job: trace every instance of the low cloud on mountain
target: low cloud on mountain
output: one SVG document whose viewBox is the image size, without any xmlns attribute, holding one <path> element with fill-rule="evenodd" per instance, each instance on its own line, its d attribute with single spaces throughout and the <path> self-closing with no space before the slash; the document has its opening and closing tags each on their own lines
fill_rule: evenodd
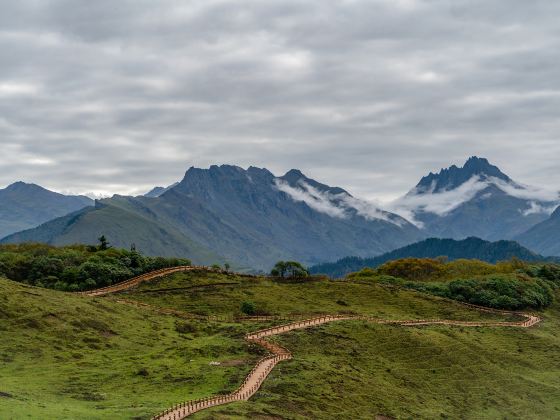
<svg viewBox="0 0 560 420">
<path fill-rule="evenodd" d="M 492 178 L 490 181 L 503 191 L 509 195 L 521 199 L 542 201 L 549 202 L 560 201 L 560 194 L 558 190 L 540 188 L 517 183 L 515 184 L 508 183 L 496 178 Z"/>
<path fill-rule="evenodd" d="M 346 218 L 347 216 L 344 208 L 338 206 L 332 201 L 334 197 L 328 193 L 324 193 L 305 183 L 300 183 L 302 188 L 297 188 L 290 186 L 287 182 L 277 179 L 276 178 L 275 183 L 277 188 L 281 191 L 286 193 L 295 201 L 300 201 L 305 203 L 313 209 L 326 214 L 332 217 L 342 218 Z"/>
<path fill-rule="evenodd" d="M 353 213 L 363 217 L 368 220 L 372 220 L 377 219 L 387 221 L 401 226 L 405 221 L 392 217 L 387 213 L 383 211 L 374 203 L 358 199 L 346 193 L 334 194 L 320 191 L 307 183 L 302 181 L 298 182 L 299 188 L 294 187 L 281 180 L 275 180 L 277 188 L 290 196 L 293 200 L 304 202 L 310 207 L 316 210 L 334 217 L 343 218 L 347 218 Z"/>
<path fill-rule="evenodd" d="M 430 191 L 420 193 L 414 189 L 403 197 L 388 204 L 385 209 L 400 215 L 418 226 L 422 228 L 422 223 L 415 218 L 415 212 L 420 211 L 431 213 L 441 216 L 445 216 L 457 208 L 462 204 L 476 197 L 478 193 L 493 185 L 508 195 L 525 200 L 534 200 L 529 203 L 529 207 L 521 213 L 525 216 L 538 213 L 551 214 L 557 206 L 560 199 L 559 192 L 515 183 L 509 183 L 494 177 L 486 178 L 476 175 L 455 189 L 434 193 Z M 493 192 L 489 192 L 478 198 L 483 199 L 489 198 Z"/>
</svg>

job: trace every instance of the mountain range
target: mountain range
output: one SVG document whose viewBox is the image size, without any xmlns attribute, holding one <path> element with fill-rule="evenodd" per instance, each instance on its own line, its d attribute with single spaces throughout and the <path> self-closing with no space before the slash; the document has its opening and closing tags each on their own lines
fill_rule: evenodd
<svg viewBox="0 0 560 420">
<path fill-rule="evenodd" d="M 453 166 L 442 170 L 437 174 L 431 173 L 420 181 L 415 188 L 394 204 L 397 212 L 401 213 L 406 212 L 408 218 L 413 221 L 431 236 L 458 239 L 474 236 L 488 240 L 512 239 L 539 223 L 545 221 L 560 201 L 558 192 L 548 192 L 519 184 L 483 158 L 472 157 L 461 167 Z M 548 253 L 547 249 L 541 251 Z"/>
<path fill-rule="evenodd" d="M 207 169 L 190 168 L 181 181 L 166 187 L 157 187 L 143 196 L 133 197 L 118 195 L 93 202 L 85 197 L 66 197 L 40 188 L 42 194 L 49 193 L 74 203 L 74 207 L 63 208 L 56 214 L 48 213 L 40 205 L 45 200 L 32 190 L 11 201 L 3 200 L 1 193 L 14 187 L 0 191 L 0 207 L 6 209 L 0 216 L 1 223 L 16 222 L 22 223 L 4 231 L 4 243 L 39 241 L 59 245 L 74 243 L 94 243 L 102 233 L 116 246 L 127 247 L 134 243 L 138 250 L 148 255 L 185 256 L 200 264 L 229 262 L 237 268 L 267 270 L 279 259 L 293 259 L 312 265 L 351 256 L 363 258 L 374 257 L 430 237 L 461 239 L 474 236 L 487 240 L 513 239 L 543 255 L 560 255 L 560 211 L 553 212 L 560 202 L 558 192 L 550 192 L 517 183 L 484 158 L 472 157 L 461 167 L 454 166 L 426 176 L 408 193 L 384 209 L 353 196 L 343 188 L 330 186 L 306 177 L 301 171 L 294 169 L 281 176 L 276 176 L 266 169 L 253 167 L 246 169 L 231 165 L 213 166 Z M 27 207 L 37 218 L 17 218 L 23 203 L 33 203 L 37 203 Z"/>
<path fill-rule="evenodd" d="M 554 257 L 545 257 L 535 253 L 513 241 L 507 241 L 503 240 L 494 242 L 485 241 L 479 238 L 471 237 L 460 241 L 451 239 L 430 238 L 404 247 L 373 258 L 347 257 L 332 263 L 326 263 L 313 266 L 309 269 L 312 274 L 325 274 L 335 278 L 340 278 L 350 273 L 355 272 L 367 267 L 375 268 L 389 261 L 405 258 L 434 258 L 445 256 L 450 260 L 465 259 L 475 259 L 492 263 L 508 260 L 514 257 L 524 261 L 532 262 L 543 261 L 551 261 L 560 262 L 560 258 Z"/>
<path fill-rule="evenodd" d="M 102 232 L 117 246 L 128 246 L 133 242 L 137 249 L 147 254 L 187 256 L 198 263 L 230 261 L 240 268 L 269 269 L 278 259 L 297 259 L 309 264 L 350 255 L 368 256 L 381 253 L 421 239 L 423 235 L 418 228 L 401 217 L 366 205 L 359 210 L 352 206 L 357 200 L 341 188 L 327 186 L 305 177 L 300 171 L 293 170 L 278 178 L 268 170 L 254 167 L 245 170 L 237 166 L 222 165 L 206 169 L 190 168 L 181 182 L 156 197 L 127 197 L 119 196 L 97 201 L 96 205 L 44 224 L 39 227 L 9 236 L 2 242 L 39 241 L 59 245 L 81 242 L 93 244 Z"/>
<path fill-rule="evenodd" d="M 37 185 L 20 182 L 16 182 L 3 189 L 0 189 L 0 238 L 19 231 L 32 228 L 38 226 L 43 223 L 77 210 L 93 205 L 93 200 L 84 196 L 68 196 L 50 191 Z"/>
<path fill-rule="evenodd" d="M 549 218 L 531 228 L 526 232 L 515 237 L 516 240 L 528 247 L 538 252 L 548 255 L 560 255 L 560 208 L 557 208 Z"/>
</svg>

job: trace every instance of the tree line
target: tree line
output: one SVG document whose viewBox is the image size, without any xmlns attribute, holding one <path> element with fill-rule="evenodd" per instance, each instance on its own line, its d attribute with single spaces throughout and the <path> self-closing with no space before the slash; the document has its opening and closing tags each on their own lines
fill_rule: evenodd
<svg viewBox="0 0 560 420">
<path fill-rule="evenodd" d="M 134 249 L 128 250 L 111 248 L 106 238 L 102 235 L 97 246 L 76 245 L 60 247 L 55 247 L 43 244 L 0 245 L 0 275 L 12 280 L 36 286 L 50 288 L 65 291 L 83 291 L 111 285 L 154 270 L 181 265 L 191 265 L 191 260 L 184 258 L 149 257 L 141 254 Z"/>
</svg>

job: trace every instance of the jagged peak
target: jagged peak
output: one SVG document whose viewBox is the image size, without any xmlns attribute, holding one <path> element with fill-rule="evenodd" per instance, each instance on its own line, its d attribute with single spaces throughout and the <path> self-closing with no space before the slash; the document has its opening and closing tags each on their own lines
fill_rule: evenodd
<svg viewBox="0 0 560 420">
<path fill-rule="evenodd" d="M 430 172 L 427 176 L 423 177 L 416 187 L 414 192 L 439 192 L 456 188 L 477 175 L 483 179 L 497 178 L 509 183 L 513 181 L 497 167 L 491 164 L 488 159 L 475 156 L 471 156 L 461 168 L 455 165 L 442 169 L 437 173 Z"/>
<path fill-rule="evenodd" d="M 18 181 L 9 185 L 4 189 L 9 190 L 16 190 L 29 189 L 33 189 L 37 190 L 38 189 L 43 190 L 47 190 L 46 189 L 36 184 L 32 183 L 27 183 L 22 181 Z"/>
<path fill-rule="evenodd" d="M 293 187 L 298 187 L 300 182 L 303 182 L 322 192 L 327 192 L 334 195 L 343 194 L 350 196 L 348 192 L 343 189 L 339 187 L 332 187 L 328 185 L 320 183 L 314 180 L 309 178 L 305 175 L 298 169 L 291 169 L 284 175 L 278 178 L 279 179 L 287 183 Z"/>
</svg>

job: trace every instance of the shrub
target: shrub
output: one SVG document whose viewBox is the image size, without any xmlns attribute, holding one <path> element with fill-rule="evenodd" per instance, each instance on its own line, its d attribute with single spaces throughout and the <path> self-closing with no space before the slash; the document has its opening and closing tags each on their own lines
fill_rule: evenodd
<svg viewBox="0 0 560 420">
<path fill-rule="evenodd" d="M 193 333 L 197 331 L 197 329 L 195 325 L 191 323 L 187 322 L 177 322 L 175 325 L 175 330 L 180 333 L 182 334 Z"/>
<path fill-rule="evenodd" d="M 551 304 L 553 300 L 553 293 L 550 287 L 546 283 L 541 280 L 536 280 L 514 275 L 493 275 L 482 279 L 454 280 L 447 285 L 447 297 L 479 305 L 501 309 L 509 309 L 514 310 L 529 307 L 538 309 L 543 308 Z"/>
<path fill-rule="evenodd" d="M 356 279 L 373 277 L 377 275 L 377 270 L 372 268 L 367 267 L 357 272 L 348 274 L 347 277 L 349 279 Z"/>
<path fill-rule="evenodd" d="M 444 263 L 435 259 L 407 258 L 388 262 L 379 267 L 377 273 L 405 279 L 418 281 L 429 280 L 435 280 L 443 278 L 448 274 Z"/>
<path fill-rule="evenodd" d="M 241 311 L 243 314 L 251 316 L 256 314 L 256 307 L 255 303 L 248 301 L 244 301 L 241 305 Z"/>
<path fill-rule="evenodd" d="M 275 265 L 270 274 L 275 277 L 286 278 L 300 278 L 309 276 L 309 272 L 301 263 L 294 261 L 278 261 Z"/>
</svg>

